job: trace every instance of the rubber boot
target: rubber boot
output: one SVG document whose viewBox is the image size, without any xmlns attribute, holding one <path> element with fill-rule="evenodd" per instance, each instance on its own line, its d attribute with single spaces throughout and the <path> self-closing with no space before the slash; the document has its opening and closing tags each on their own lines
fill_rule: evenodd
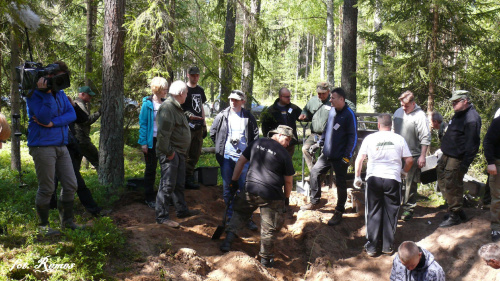
<svg viewBox="0 0 500 281">
<path fill-rule="evenodd" d="M 66 227 L 73 230 L 78 229 L 82 229 L 83 227 L 74 223 L 73 219 L 74 219 L 73 205 L 74 201 L 66 201 L 68 202 L 59 201 L 58 207 L 59 211 L 59 215 L 61 223 L 61 228 L 63 231 Z"/>
<path fill-rule="evenodd" d="M 231 245 L 234 240 L 236 237 L 235 233 L 229 231 L 226 233 L 226 237 L 222 244 L 220 246 L 220 250 L 223 252 L 229 252 L 231 249 Z"/>
<path fill-rule="evenodd" d="M 39 229 L 38 229 L 40 234 L 48 236 L 61 234 L 60 233 L 60 232 L 51 228 L 50 227 L 49 222 L 49 218 L 50 204 L 46 205 L 36 205 L 36 212 L 40 219 Z"/>
</svg>

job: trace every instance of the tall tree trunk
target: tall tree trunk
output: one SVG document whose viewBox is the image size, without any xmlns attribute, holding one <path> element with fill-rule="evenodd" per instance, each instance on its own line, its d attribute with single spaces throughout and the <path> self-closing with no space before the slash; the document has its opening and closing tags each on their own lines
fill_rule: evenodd
<svg viewBox="0 0 500 281">
<path fill-rule="evenodd" d="M 255 60 L 258 56 L 258 50 L 255 35 L 257 31 L 258 25 L 257 25 L 260 13 L 261 1 L 259 0 L 252 0 L 251 3 L 250 13 L 246 12 L 244 13 L 245 17 L 245 28 L 243 40 L 244 40 L 243 46 L 241 87 L 241 90 L 247 94 L 250 101 L 253 94 L 253 79 Z"/>
<path fill-rule="evenodd" d="M 429 90 L 428 97 L 427 114 L 431 114 L 434 109 L 435 82 L 437 74 L 437 63 L 436 59 L 437 55 L 436 56 L 437 48 L 437 36 L 439 20 L 438 5 L 434 2 L 433 13 L 433 17 L 432 40 L 432 44 L 430 57 Z"/>
<path fill-rule="evenodd" d="M 11 104 L 11 115 L 14 116 L 15 115 L 20 116 L 20 106 L 19 83 L 15 80 L 16 74 L 16 67 L 20 65 L 19 58 L 19 38 L 21 35 L 17 25 L 13 24 L 11 34 L 11 47 L 10 45 L 11 52 L 11 56 L 10 60 L 11 64 L 10 98 Z M 11 131 L 12 131 L 11 142 L 11 169 L 19 171 L 21 170 L 20 137 L 15 135 L 15 133 L 20 131 L 20 118 L 12 118 Z"/>
<path fill-rule="evenodd" d="M 323 81 L 325 80 L 325 69 L 326 51 L 326 44 L 324 36 L 322 42 L 321 60 L 321 61 L 320 80 Z"/>
<path fill-rule="evenodd" d="M 174 24 L 176 13 L 175 15 L 175 10 L 176 0 L 169 0 L 169 14 L 168 29 L 169 31 L 166 36 L 167 42 L 167 55 L 166 60 L 164 63 L 166 64 L 166 68 L 169 76 L 168 80 L 170 86 L 173 81 L 174 77 L 173 67 L 172 65 L 173 57 L 173 47 L 174 39 L 173 35 L 175 30 L 174 29 Z"/>
<path fill-rule="evenodd" d="M 327 15 L 326 19 L 327 25 L 326 48 L 327 62 L 327 82 L 329 82 L 332 87 L 335 85 L 334 73 L 335 63 L 335 57 L 334 36 L 335 32 L 334 23 L 334 0 L 327 0 Z"/>
<path fill-rule="evenodd" d="M 105 0 L 105 4 L 103 48 L 103 73 L 102 106 L 101 129 L 99 151 L 99 180 L 102 185 L 111 185 L 114 190 L 123 184 L 124 176 L 124 157 L 123 153 L 124 143 L 123 137 L 124 85 L 124 46 L 125 31 L 123 27 L 125 10 L 125 0 Z"/>
<path fill-rule="evenodd" d="M 294 97 L 294 102 L 297 102 L 297 98 L 298 94 L 297 95 L 298 87 L 298 82 L 300 67 L 300 46 L 301 36 L 299 35 L 297 39 L 296 50 L 297 48 L 297 63 L 296 68 L 295 87 L 295 94 L 293 95 Z"/>
<path fill-rule="evenodd" d="M 309 65 L 309 54 L 310 48 L 309 50 L 310 40 L 310 35 L 308 32 L 306 39 L 306 53 L 305 70 L 305 79 L 303 80 L 307 81 Z"/>
<path fill-rule="evenodd" d="M 85 57 L 85 76 L 84 81 L 85 85 L 91 86 L 91 82 L 89 76 L 93 71 L 92 57 L 94 52 L 94 26 L 96 25 L 97 13 L 97 3 L 93 0 L 86 0 L 87 16 L 86 44 Z"/>
<path fill-rule="evenodd" d="M 342 66 L 341 84 L 346 93 L 346 98 L 356 104 L 356 62 L 357 48 L 356 44 L 357 34 L 357 23 L 358 9 L 354 6 L 357 5 L 357 0 L 344 0 L 343 17 L 343 21 Z"/>
<path fill-rule="evenodd" d="M 314 64 L 315 58 L 314 60 L 315 54 L 315 36 L 313 35 L 312 39 L 312 43 L 311 47 L 312 51 L 311 60 L 311 68 L 310 72 L 313 73 L 314 71 Z"/>
<path fill-rule="evenodd" d="M 221 93 L 220 91 L 222 105 L 224 105 L 223 109 L 227 103 L 227 99 L 231 91 L 232 77 L 232 55 L 234 51 L 234 47 L 236 26 L 236 4 L 235 0 L 228 0 L 227 4 L 226 17 L 225 31 L 224 44 L 224 48 L 223 53 L 221 59 Z"/>
<path fill-rule="evenodd" d="M 369 100 L 369 104 L 375 109 L 377 105 L 377 86 L 376 84 L 378 80 L 378 68 L 383 65 L 382 56 L 382 42 L 376 42 L 374 58 L 371 59 L 371 64 L 370 71 L 371 69 L 370 81 Z M 376 5 L 374 13 L 374 32 L 378 33 L 382 29 L 382 25 L 380 17 L 380 7 L 381 5 L 380 0 L 376 0 L 375 5 Z"/>
</svg>

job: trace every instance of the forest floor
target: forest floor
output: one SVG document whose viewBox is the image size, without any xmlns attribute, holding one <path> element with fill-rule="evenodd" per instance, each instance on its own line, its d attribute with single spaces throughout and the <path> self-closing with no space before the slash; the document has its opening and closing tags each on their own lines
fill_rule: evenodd
<svg viewBox="0 0 500 281">
<path fill-rule="evenodd" d="M 364 215 L 355 213 L 351 202 L 346 203 L 347 211 L 341 224 L 333 227 L 327 225 L 335 207 L 336 188 L 323 187 L 322 208 L 311 211 L 301 211 L 299 207 L 306 203 L 306 197 L 293 191 L 290 200 L 290 211 L 286 213 L 286 221 L 278 236 L 275 247 L 275 268 L 264 268 L 257 258 L 260 245 L 260 233 L 245 229 L 233 244 L 231 253 L 222 253 L 218 248 L 222 240 L 211 240 L 212 234 L 221 223 L 224 207 L 220 186 L 201 186 L 201 190 L 185 190 L 186 200 L 190 209 L 201 209 L 201 215 L 178 220 L 171 206 L 172 218 L 181 224 L 179 230 L 155 223 L 155 212 L 142 203 L 142 192 L 131 190 L 115 203 L 111 217 L 124 232 L 127 239 L 127 247 L 134 257 L 133 261 L 117 258 L 111 260 L 107 269 L 109 275 L 120 280 L 341 280 L 388 280 L 395 254 L 370 257 L 363 250 L 366 232 Z M 404 240 L 411 240 L 432 252 L 445 271 L 447 280 L 495 280 L 496 272 L 485 264 L 476 254 L 480 246 L 490 242 L 489 211 L 475 208 L 465 208 L 466 213 L 472 217 L 468 222 L 448 228 L 437 228 L 446 211 L 437 207 L 426 207 L 419 203 L 413 219 L 408 222 L 399 221 L 396 236 L 396 249 Z M 257 210 L 253 217 L 256 224 L 260 226 L 260 217 Z"/>
</svg>

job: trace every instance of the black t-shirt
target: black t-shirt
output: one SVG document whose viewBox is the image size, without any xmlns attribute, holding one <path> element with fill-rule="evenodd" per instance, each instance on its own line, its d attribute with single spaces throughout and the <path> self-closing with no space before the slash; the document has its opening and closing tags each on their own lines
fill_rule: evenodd
<svg viewBox="0 0 500 281">
<path fill-rule="evenodd" d="M 193 114 L 197 116 L 202 117 L 203 102 L 204 104 L 207 99 L 203 88 L 198 85 L 196 87 L 192 88 L 188 86 L 188 93 L 185 101 L 181 108 L 185 111 L 189 111 L 193 113 Z M 203 120 L 188 120 L 192 129 L 196 129 L 200 128 L 203 124 Z M 196 128 L 193 127 L 196 126 Z"/>
<path fill-rule="evenodd" d="M 246 158 L 250 160 L 250 164 L 246 179 L 246 189 L 248 192 L 269 200 L 282 200 L 285 198 L 283 190 L 284 182 L 284 176 L 290 176 L 294 175 L 295 171 L 293 167 L 292 159 L 286 149 L 273 139 L 263 138 L 259 138 L 243 151 L 242 155 Z"/>
</svg>

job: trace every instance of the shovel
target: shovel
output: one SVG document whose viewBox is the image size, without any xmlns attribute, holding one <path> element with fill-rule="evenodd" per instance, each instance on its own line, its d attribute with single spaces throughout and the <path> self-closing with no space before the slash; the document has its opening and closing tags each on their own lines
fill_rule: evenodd
<svg viewBox="0 0 500 281">
<path fill-rule="evenodd" d="M 306 196 L 310 196 L 309 195 L 310 186 L 309 183 L 304 181 L 304 167 L 305 161 L 303 153 L 302 156 L 302 181 L 296 183 L 296 191 Z M 305 132 L 308 125 L 308 122 L 304 122 L 300 121 L 300 124 L 303 130 L 303 146 L 305 143 Z"/>
<path fill-rule="evenodd" d="M 235 195 L 233 196 L 232 196 L 226 205 L 222 223 L 222 225 L 217 226 L 217 228 L 211 238 L 213 240 L 218 240 L 224 232 L 224 231 L 226 227 L 226 223 L 227 213 L 228 209 L 231 204 L 233 200 Z"/>
</svg>

